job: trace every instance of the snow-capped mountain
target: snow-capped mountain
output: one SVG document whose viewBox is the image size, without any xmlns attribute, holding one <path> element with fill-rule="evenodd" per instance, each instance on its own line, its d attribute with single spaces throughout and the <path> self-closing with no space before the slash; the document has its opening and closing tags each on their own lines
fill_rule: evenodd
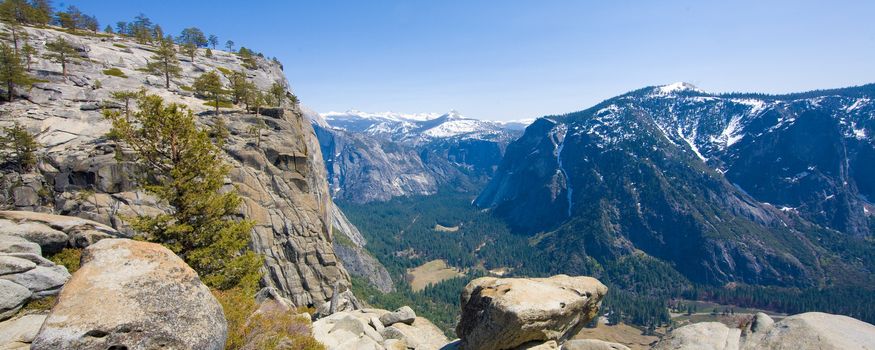
<svg viewBox="0 0 875 350">
<path fill-rule="evenodd" d="M 693 281 L 723 283 L 737 281 L 761 284 L 806 285 L 821 283 L 839 270 L 849 274 L 875 270 L 875 261 L 867 257 L 847 258 L 848 252 L 867 248 L 875 230 L 872 199 L 875 195 L 875 84 L 849 88 L 780 95 L 734 93 L 714 95 L 684 82 L 635 90 L 579 112 L 541 118 L 528 127 L 523 136 L 509 145 L 499 168 L 475 203 L 505 219 L 516 231 L 539 235 L 539 244 L 556 253 L 555 260 L 580 264 L 588 256 L 605 259 L 641 251 L 676 265 L 677 269 Z M 823 258 L 835 264 L 822 265 Z"/>
<path fill-rule="evenodd" d="M 328 169 L 329 181 L 334 197 L 357 202 L 384 200 L 397 196 L 433 194 L 443 185 L 451 183 L 458 187 L 471 189 L 480 187 L 491 176 L 502 156 L 506 145 L 521 134 L 520 122 L 506 123 L 479 120 L 466 117 L 455 111 L 443 114 L 429 113 L 418 114 L 384 113 L 370 113 L 352 110 L 345 112 L 331 112 L 308 116 L 313 125 L 321 144 L 323 156 Z"/>
<path fill-rule="evenodd" d="M 507 123 L 480 120 L 466 117 L 454 110 L 444 114 L 429 113 L 409 114 L 388 112 L 378 113 L 370 113 L 351 110 L 344 112 L 327 112 L 320 115 L 332 128 L 355 133 L 361 133 L 394 141 L 418 145 L 439 139 L 453 138 L 466 139 L 497 140 L 512 137 L 518 129 L 519 122 Z"/>
</svg>

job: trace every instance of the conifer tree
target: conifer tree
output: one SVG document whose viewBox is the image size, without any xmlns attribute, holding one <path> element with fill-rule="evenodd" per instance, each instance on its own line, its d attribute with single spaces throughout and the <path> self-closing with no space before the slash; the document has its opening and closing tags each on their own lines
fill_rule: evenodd
<svg viewBox="0 0 875 350">
<path fill-rule="evenodd" d="M 16 122 L 11 126 L 3 128 L 3 134 L 0 138 L 0 149 L 5 162 L 14 164 L 20 172 L 26 172 L 32 170 L 37 163 L 36 151 L 40 146 L 33 136 L 23 126 Z"/>
<path fill-rule="evenodd" d="M 61 36 L 58 36 L 55 40 L 47 43 L 45 48 L 50 52 L 47 56 L 48 59 L 61 64 L 63 77 L 67 79 L 67 67 L 70 62 L 74 60 L 78 60 L 79 56 L 75 48 L 65 39 Z"/>
<path fill-rule="evenodd" d="M 233 52 L 233 48 L 235 43 L 231 40 L 227 40 L 225 44 L 225 46 L 229 52 Z"/>
<path fill-rule="evenodd" d="M 256 115 L 260 115 L 260 110 L 266 103 L 265 94 L 257 89 L 257 88 L 254 84 L 250 83 L 249 89 L 247 89 L 247 93 L 245 98 L 247 106 L 247 109 L 251 109 Z"/>
<path fill-rule="evenodd" d="M 195 47 L 206 47 L 209 42 L 207 38 L 202 31 L 198 28 L 194 27 L 183 29 L 178 39 L 179 43 L 183 45 L 188 44 L 192 45 Z"/>
<path fill-rule="evenodd" d="M 215 106 L 215 114 L 219 116 L 219 108 L 222 96 L 224 96 L 226 92 L 223 87 L 221 79 L 218 73 L 212 71 L 203 74 L 196 79 L 192 87 L 200 95 L 212 99 Z"/>
<path fill-rule="evenodd" d="M 47 25 L 51 20 L 53 14 L 54 12 L 50 0 L 31 0 L 30 2 L 32 5 L 33 10 L 30 23 L 42 26 Z"/>
<path fill-rule="evenodd" d="M 176 54 L 177 52 L 172 39 L 168 36 L 167 38 L 161 39 L 158 47 L 151 59 L 155 62 L 150 62 L 146 68 L 154 74 L 164 75 L 165 79 L 165 88 L 170 88 L 170 78 L 173 77 L 179 76 L 181 69 Z"/>
<path fill-rule="evenodd" d="M 9 34 L 9 38 L 13 46 L 13 50 L 16 55 L 20 54 L 19 50 L 21 42 L 27 39 L 27 33 L 20 24 L 14 21 L 10 21 L 6 19 L 2 21 L 6 26 L 6 30 Z"/>
<path fill-rule="evenodd" d="M 182 53 L 189 57 L 192 63 L 193 61 L 194 63 L 195 56 L 197 52 L 197 46 L 194 46 L 196 45 L 189 43 L 187 43 L 182 45 L 181 49 Z"/>
<path fill-rule="evenodd" d="M 113 99 L 124 102 L 124 114 L 126 118 L 130 118 L 131 105 L 130 107 L 131 102 L 145 95 L 145 90 L 138 91 L 116 91 L 111 93 L 110 95 Z"/>
<path fill-rule="evenodd" d="M 209 43 L 212 49 L 215 50 L 217 45 L 218 45 L 219 41 L 218 37 L 216 35 L 210 34 L 208 40 Z"/>
<path fill-rule="evenodd" d="M 37 50 L 34 47 L 27 43 L 25 43 L 21 50 L 21 55 L 25 63 L 26 67 L 28 71 L 30 70 L 33 58 L 37 54 Z"/>
<path fill-rule="evenodd" d="M 27 73 L 20 57 L 8 46 L 4 43 L 0 43 L 0 80 L 5 84 L 7 95 L 7 101 L 12 101 L 14 94 L 15 87 L 30 86 L 33 80 Z"/>
<path fill-rule="evenodd" d="M 132 226 L 147 239 L 162 243 L 181 257 L 196 271 L 208 286 L 224 290 L 237 287 L 253 290 L 260 279 L 261 257 L 248 249 L 253 222 L 248 220 L 238 221 L 231 219 L 242 202 L 236 191 L 223 190 L 224 180 L 231 168 L 223 160 L 221 150 L 210 137 L 209 132 L 196 126 L 193 113 L 181 104 L 166 104 L 159 96 L 143 96 L 138 103 L 140 110 L 127 119 L 117 112 L 104 112 L 113 125 L 110 135 L 132 149 L 135 155 L 135 161 L 143 170 L 141 182 L 147 190 L 169 205 L 170 213 L 151 216 L 141 216 L 131 219 Z"/>
<path fill-rule="evenodd" d="M 230 90 L 233 103 L 237 104 L 244 100 L 251 85 L 247 80 L 245 72 L 242 70 L 233 72 L 229 78 L 230 84 Z"/>
<path fill-rule="evenodd" d="M 269 91 L 273 101 L 277 107 L 282 107 L 282 106 L 286 92 L 285 86 L 279 82 L 274 82 Z"/>
</svg>

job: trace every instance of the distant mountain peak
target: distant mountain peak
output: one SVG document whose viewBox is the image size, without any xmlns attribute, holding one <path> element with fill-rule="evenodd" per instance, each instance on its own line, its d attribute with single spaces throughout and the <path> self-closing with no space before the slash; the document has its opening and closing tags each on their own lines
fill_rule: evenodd
<svg viewBox="0 0 875 350">
<path fill-rule="evenodd" d="M 453 109 L 444 115 L 449 119 L 465 119 L 465 117 L 455 109 Z"/>
<path fill-rule="evenodd" d="M 674 94 L 680 92 L 686 92 L 686 91 L 703 93 L 705 92 L 694 85 L 686 82 L 676 82 L 671 84 L 663 85 L 659 86 L 654 89 L 656 94 L 665 95 Z"/>
</svg>

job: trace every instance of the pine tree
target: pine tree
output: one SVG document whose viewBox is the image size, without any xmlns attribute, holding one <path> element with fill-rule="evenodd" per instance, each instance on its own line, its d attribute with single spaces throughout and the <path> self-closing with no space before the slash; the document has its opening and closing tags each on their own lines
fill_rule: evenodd
<svg viewBox="0 0 875 350">
<path fill-rule="evenodd" d="M 178 39 L 179 43 L 182 45 L 188 44 L 197 47 L 206 47 L 209 42 L 207 38 L 202 31 L 198 28 L 194 27 L 183 29 Z"/>
<path fill-rule="evenodd" d="M 26 66 L 26 70 L 30 71 L 33 58 L 37 53 L 37 51 L 34 47 L 27 43 L 25 43 L 21 50 L 21 54 Z"/>
<path fill-rule="evenodd" d="M 226 92 L 223 87 L 221 79 L 218 73 L 212 71 L 203 74 L 195 80 L 192 87 L 200 95 L 214 100 L 215 109 L 215 113 L 218 117 L 221 99 L 225 94 Z"/>
<path fill-rule="evenodd" d="M 249 132 L 255 137 L 256 141 L 256 148 L 260 149 L 260 145 L 262 138 L 262 130 L 268 128 L 262 117 L 258 117 L 256 124 L 249 128 Z"/>
<path fill-rule="evenodd" d="M 33 136 L 23 126 L 16 122 L 11 126 L 3 128 L 4 135 L 0 138 L 0 148 L 4 161 L 15 165 L 20 172 L 26 172 L 32 170 L 37 163 L 36 151 L 40 146 Z"/>
<path fill-rule="evenodd" d="M 257 65 L 252 51 L 242 46 L 238 51 L 238 55 L 243 62 L 243 66 L 248 69 L 256 69 Z"/>
<path fill-rule="evenodd" d="M 83 15 L 79 9 L 75 6 L 69 5 L 66 11 L 56 13 L 56 20 L 60 26 L 66 29 L 73 31 L 80 27 L 83 22 Z"/>
<path fill-rule="evenodd" d="M 260 110 L 266 103 L 265 94 L 257 89 L 257 87 L 252 83 L 247 91 L 247 93 L 245 98 L 248 110 L 250 108 L 256 115 L 260 115 Z"/>
<path fill-rule="evenodd" d="M 50 0 L 31 0 L 33 11 L 30 23 L 42 26 L 47 25 L 51 20 L 52 16 L 54 12 L 50 2 Z"/>
<path fill-rule="evenodd" d="M 177 52 L 172 39 L 168 36 L 167 38 L 161 39 L 158 47 L 151 59 L 155 62 L 150 62 L 146 68 L 154 74 L 164 75 L 165 79 L 165 88 L 170 88 L 170 78 L 173 77 L 179 76 L 181 69 L 176 54 Z"/>
<path fill-rule="evenodd" d="M 14 54 L 19 55 L 20 53 L 19 49 L 21 41 L 26 41 L 28 35 L 21 25 L 14 21 L 9 21 L 5 18 L 2 22 L 6 25 L 6 29 L 9 33 L 9 36 L 13 45 Z"/>
<path fill-rule="evenodd" d="M 210 34 L 208 40 L 208 42 L 213 50 L 215 50 L 217 45 L 218 45 L 219 41 L 218 37 L 216 35 Z"/>
<path fill-rule="evenodd" d="M 282 107 L 286 91 L 285 85 L 279 82 L 272 83 L 272 85 L 269 92 L 272 97 L 273 101 L 277 107 Z"/>
<path fill-rule="evenodd" d="M 126 118 L 130 118 L 130 112 L 131 110 L 130 105 L 132 101 L 141 97 L 145 95 L 145 90 L 138 91 L 116 91 L 111 93 L 110 95 L 113 99 L 124 102 L 124 114 Z"/>
<path fill-rule="evenodd" d="M 227 40 L 225 44 L 225 46 L 229 52 L 233 52 L 233 48 L 235 43 L 231 40 Z"/>
<path fill-rule="evenodd" d="M 75 48 L 65 39 L 61 36 L 58 36 L 55 40 L 46 44 L 46 49 L 51 52 L 47 56 L 48 59 L 61 64 L 63 77 L 67 79 L 67 66 L 71 61 L 79 59 L 79 56 Z"/>
<path fill-rule="evenodd" d="M 251 85 L 246 79 L 246 75 L 243 70 L 233 72 L 229 78 L 230 84 L 230 90 L 233 103 L 237 104 L 244 100 L 246 96 Z"/>
<path fill-rule="evenodd" d="M 0 4 L 0 19 L 7 23 L 28 24 L 40 24 L 41 20 L 40 15 L 40 9 L 23 0 L 3 0 Z"/>
<path fill-rule="evenodd" d="M 12 101 L 14 94 L 15 87 L 30 86 L 33 80 L 27 73 L 20 57 L 8 46 L 4 43 L 0 43 L 0 80 L 5 84 L 7 92 L 7 101 Z"/>
<path fill-rule="evenodd" d="M 112 26 L 108 25 L 106 25 L 104 29 L 104 32 L 108 34 L 114 34 L 114 30 L 113 30 Z"/>
<path fill-rule="evenodd" d="M 193 44 L 187 43 L 188 44 L 183 44 L 181 48 L 182 53 L 189 57 L 192 63 L 194 62 L 195 56 L 197 52 L 197 48 L 198 47 Z"/>
<path fill-rule="evenodd" d="M 131 219 L 132 226 L 147 239 L 162 243 L 181 257 L 198 272 L 206 285 L 223 290 L 235 287 L 254 288 L 260 277 L 261 257 L 248 249 L 253 222 L 248 220 L 238 221 L 231 219 L 242 202 L 236 191 L 223 190 L 224 180 L 231 168 L 223 161 L 221 149 L 211 139 L 208 131 L 197 127 L 192 112 L 180 104 L 166 104 L 159 96 L 144 96 L 138 103 L 140 110 L 129 118 L 123 117 L 117 112 L 104 112 L 113 124 L 110 136 L 129 146 L 134 151 L 136 163 L 144 170 L 142 181 L 146 189 L 171 207 L 170 213 L 151 216 L 142 216 Z"/>
</svg>

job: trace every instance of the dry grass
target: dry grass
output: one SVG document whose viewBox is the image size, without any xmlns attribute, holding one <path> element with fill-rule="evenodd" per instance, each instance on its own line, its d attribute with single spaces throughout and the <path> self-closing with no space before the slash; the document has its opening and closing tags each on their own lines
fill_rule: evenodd
<svg viewBox="0 0 875 350">
<path fill-rule="evenodd" d="M 433 230 L 440 232 L 456 232 L 458 231 L 460 227 L 458 226 L 444 226 L 439 224 L 435 224 L 433 228 Z"/>
<path fill-rule="evenodd" d="M 425 288 L 429 285 L 436 284 L 442 281 L 457 277 L 465 276 L 458 269 L 448 266 L 444 260 L 432 260 L 418 267 L 407 270 L 406 278 L 410 284 L 413 291 L 416 292 Z"/>
<path fill-rule="evenodd" d="M 633 350 L 642 350 L 649 349 L 651 344 L 659 339 L 659 337 L 643 335 L 641 330 L 631 326 L 622 323 L 617 325 L 610 325 L 600 324 L 595 328 L 583 328 L 582 331 L 572 338 L 577 339 L 596 339 L 623 344 Z"/>
<path fill-rule="evenodd" d="M 214 294 L 222 305 L 228 325 L 228 337 L 225 348 L 237 350 L 275 349 L 302 350 L 324 350 L 324 346 L 311 336 L 310 320 L 269 304 L 259 310 L 251 293 L 238 289 L 232 289 L 225 291 L 212 290 Z"/>
</svg>

